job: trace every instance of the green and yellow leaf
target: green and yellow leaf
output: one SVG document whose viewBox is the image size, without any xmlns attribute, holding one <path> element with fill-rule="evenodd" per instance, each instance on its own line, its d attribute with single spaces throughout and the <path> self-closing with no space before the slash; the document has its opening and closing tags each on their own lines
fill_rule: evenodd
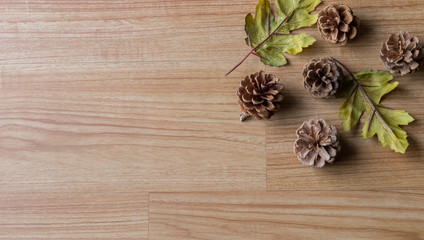
<svg viewBox="0 0 424 240">
<path fill-rule="evenodd" d="M 382 97 L 396 88 L 399 82 L 391 82 L 393 76 L 387 72 L 377 71 L 373 71 L 366 69 L 354 74 L 355 79 L 349 77 L 344 80 L 343 87 L 338 93 L 338 97 L 343 97 L 347 98 L 345 102 L 341 107 L 340 116 L 343 120 L 342 124 L 345 131 L 349 131 L 358 124 L 359 119 L 365 114 L 365 123 L 362 130 L 362 135 L 364 139 L 369 139 L 376 134 L 383 147 L 388 146 L 396 152 L 405 153 L 408 146 L 407 133 L 398 125 L 407 125 L 414 120 L 407 112 L 400 110 L 394 110 L 384 107 L 380 103 Z"/>
<path fill-rule="evenodd" d="M 317 14 L 309 14 L 322 2 L 319 0 L 275 0 L 276 16 L 272 10 L 268 0 L 260 0 L 256 8 L 255 18 L 250 13 L 246 16 L 245 23 L 245 29 L 247 36 L 246 43 L 253 48 L 265 40 L 280 24 L 288 15 L 287 20 L 269 40 L 255 51 L 260 56 L 263 63 L 272 66 L 280 66 L 284 65 L 288 62 L 282 53 L 296 54 L 300 52 L 305 48 L 313 44 L 316 40 L 309 35 L 304 33 L 298 34 L 290 34 L 291 31 L 301 28 L 310 26 L 316 23 L 317 19 Z"/>
</svg>

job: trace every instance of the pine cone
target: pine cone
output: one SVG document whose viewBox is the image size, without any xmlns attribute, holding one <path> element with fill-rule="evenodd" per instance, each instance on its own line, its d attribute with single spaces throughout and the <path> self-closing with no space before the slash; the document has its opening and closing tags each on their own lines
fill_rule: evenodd
<svg viewBox="0 0 424 240">
<path fill-rule="evenodd" d="M 311 120 L 304 122 L 300 128 L 296 132 L 298 138 L 295 142 L 294 147 L 294 152 L 299 160 L 305 165 L 317 168 L 321 168 L 327 163 L 333 163 L 340 148 L 340 144 L 339 142 L 340 136 L 334 126 L 330 125 L 324 120 L 320 119 L 321 120 Z"/>
<path fill-rule="evenodd" d="M 353 39 L 357 34 L 357 29 L 360 24 L 359 18 L 353 15 L 353 11 L 346 5 L 334 3 L 328 6 L 320 11 L 318 15 L 318 21 L 317 25 L 322 37 L 326 40 L 334 44 L 345 45 L 347 41 Z"/>
<path fill-rule="evenodd" d="M 402 31 L 397 34 L 392 34 L 386 42 L 382 46 L 380 54 L 380 59 L 384 62 L 385 67 L 389 69 L 391 73 L 395 73 L 402 76 L 415 71 L 419 69 L 420 66 L 422 66 L 424 59 L 424 50 L 420 44 L 419 39 L 415 36 L 407 32 Z"/>
<path fill-rule="evenodd" d="M 269 119 L 280 106 L 283 99 L 282 91 L 285 87 L 283 85 L 278 83 L 279 79 L 275 76 L 271 74 L 267 74 L 262 71 L 256 73 L 246 77 L 241 83 L 237 91 L 238 101 L 243 112 L 240 118 L 241 121 L 245 120 L 248 116 L 253 116 L 258 119 Z"/>
<path fill-rule="evenodd" d="M 335 95 L 340 85 L 343 78 L 343 71 L 333 60 L 326 58 L 320 59 L 312 59 L 309 63 L 305 64 L 304 68 L 302 73 L 304 78 L 303 82 L 305 89 L 307 89 L 313 97 L 320 98 L 327 98 Z"/>
</svg>

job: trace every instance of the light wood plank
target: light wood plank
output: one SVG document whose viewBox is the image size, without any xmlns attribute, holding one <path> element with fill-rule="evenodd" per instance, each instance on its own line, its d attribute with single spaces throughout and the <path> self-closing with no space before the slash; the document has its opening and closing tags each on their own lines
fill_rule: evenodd
<svg viewBox="0 0 424 240">
<path fill-rule="evenodd" d="M 36 1 L 16 0 L 12 1 L 0 0 L 0 13 L 2 17 L 0 21 L 0 63 L 38 63 L 136 61 L 215 60 L 228 59 L 235 56 L 239 58 L 246 50 L 243 40 L 243 27 L 245 14 L 255 8 L 257 2 L 248 0 L 234 1 L 223 1 L 193 0 L 185 1 L 113 0 L 87 1 L 79 0 L 72 1 L 64 0 L 54 1 L 46 0 Z"/>
<path fill-rule="evenodd" d="M 227 63 L 212 64 L 205 62 L 181 62 L 162 65 L 155 63 L 62 64 L 55 65 L 35 64 L 1 66 L 0 109 L 0 157 L 1 167 L 0 188 L 2 192 L 46 192 L 127 191 L 192 191 L 265 190 L 265 122 L 253 121 L 244 125 L 238 121 L 240 111 L 236 101 L 235 90 L 242 75 L 236 74 L 229 78 L 222 78 Z M 251 66 L 249 61 L 244 68 Z"/>
<path fill-rule="evenodd" d="M 275 193 L 195 193 L 151 194 L 149 204 L 150 228 L 149 240 L 217 240 L 233 240 L 237 239 L 252 240 L 309 239 L 380 239 L 395 240 L 424 239 L 424 191 L 398 192 L 388 192 L 323 191 L 292 191 Z"/>
<path fill-rule="evenodd" d="M 288 56 L 290 65 L 280 68 L 266 67 L 253 57 L 227 78 L 222 76 L 249 51 L 244 42 L 244 17 L 249 12 L 253 12 L 258 1 L 190 0 L 155 1 L 147 0 L 50 1 L 0 0 L 0 199 L 0 239 L 147 239 L 147 196 L 146 191 L 204 191 L 208 193 L 153 193 L 150 199 L 150 239 L 157 239 L 321 239 L 424 239 L 422 227 L 424 220 L 423 199 L 424 175 L 423 88 L 424 71 L 398 79 L 401 83 L 398 89 L 383 101 L 390 107 L 406 109 L 418 120 L 406 128 L 410 135 L 411 145 L 406 155 L 400 155 L 380 146 L 376 140 L 363 141 L 358 131 L 344 134 L 342 158 L 333 166 L 319 170 L 302 167 L 292 153 L 295 129 L 306 119 L 324 117 L 340 128 L 338 112 L 342 100 L 314 100 L 308 97 L 301 84 L 300 72 L 304 63 L 313 57 L 336 56 L 356 72 L 366 67 L 384 69 L 378 58 L 380 45 L 392 31 L 408 30 L 424 39 L 424 31 L 420 24 L 424 2 L 420 0 L 397 1 L 393 0 L 344 0 L 362 20 L 359 37 L 344 47 L 336 47 L 323 41 L 314 27 L 304 30 L 318 39 L 314 46 L 295 56 Z M 238 122 L 239 111 L 234 94 L 241 77 L 262 69 L 277 74 L 286 86 L 286 100 L 282 111 L 269 122 L 252 120 L 242 124 Z M 326 191 L 286 191 L 278 193 L 263 193 L 267 190 L 367 189 L 415 189 L 415 191 Z M 324 1 L 319 10 L 332 1 Z"/>
<path fill-rule="evenodd" d="M 239 1 L 209 0 L 169 1 L 134 0 L 69 1 L 65 0 L 53 1 L 46 0 L 38 1 L 17 0 L 13 1 L 0 0 L 0 18 L 0 64 L 19 63 L 99 62 L 122 61 L 171 61 L 190 60 L 203 61 L 232 60 L 228 70 L 249 51 L 244 41 L 244 18 L 248 12 L 254 13 L 257 1 L 243 0 Z M 331 45 L 318 42 L 312 49 L 318 49 L 322 55 L 344 52 L 347 48 L 356 50 L 348 57 L 359 61 L 363 60 L 364 47 L 373 45 L 372 52 L 377 53 L 381 42 L 390 31 L 408 30 L 417 34 L 424 34 L 423 30 L 418 23 L 422 17 L 420 10 L 424 7 L 422 0 L 404 0 L 400 6 L 398 1 L 390 0 L 377 0 L 372 2 L 365 0 L 347 0 L 342 3 L 349 4 L 364 23 L 360 30 L 362 41 L 356 41 L 348 47 L 335 48 Z M 316 29 L 305 30 L 319 39 L 319 34 Z M 323 7 L 331 1 L 325 1 L 319 8 Z M 256 70 L 264 65 L 258 63 Z"/>
<path fill-rule="evenodd" d="M 136 239 L 147 240 L 148 236 L 148 193 L 63 193 L 59 194 L 51 193 L 17 194 L 6 194 L 2 193 L 0 196 L 0 239 Z"/>
<path fill-rule="evenodd" d="M 267 190 L 285 190 L 289 189 L 304 190 L 334 190 L 341 189 L 346 190 L 401 189 L 424 189 L 424 130 L 423 126 L 424 114 L 424 103 L 422 99 L 424 88 L 422 81 L 424 77 L 424 71 L 420 71 L 411 75 L 403 77 L 394 77 L 400 84 L 396 90 L 383 99 L 382 103 L 391 108 L 406 110 L 417 120 L 404 128 L 408 133 L 410 145 L 405 155 L 399 154 L 392 151 L 387 147 L 383 148 L 376 138 L 366 141 L 362 139 L 361 132 L 364 121 L 360 121 L 362 126 L 348 133 L 343 133 L 339 111 L 344 99 L 312 99 L 303 87 L 301 73 L 304 66 L 311 58 L 333 56 L 340 60 L 353 71 L 359 71 L 368 67 L 375 70 L 386 70 L 379 59 L 379 47 L 389 34 L 404 29 L 408 29 L 424 40 L 424 31 L 415 24 L 410 24 L 407 28 L 399 12 L 392 13 L 397 19 L 389 19 L 387 11 L 376 11 L 377 7 L 367 7 L 381 4 L 384 9 L 394 5 L 394 1 L 379 1 L 371 3 L 367 1 L 346 1 L 354 10 L 361 19 L 361 31 L 357 39 L 342 47 L 335 47 L 321 39 L 315 29 L 311 34 L 316 36 L 318 40 L 314 47 L 295 57 L 291 57 L 290 66 L 278 68 L 266 67 L 267 71 L 275 74 L 281 78 L 286 87 L 286 98 L 282 111 L 267 123 Z M 323 169 L 314 169 L 303 166 L 297 159 L 293 152 L 293 144 L 296 138 L 295 132 L 303 121 L 320 118 L 326 119 L 342 132 L 342 151 L 337 163 Z M 405 1 L 401 11 L 409 11 L 411 15 L 415 16 L 413 23 L 424 19 L 417 7 L 424 2 L 420 1 Z M 322 4 L 319 8 L 326 6 Z"/>
</svg>

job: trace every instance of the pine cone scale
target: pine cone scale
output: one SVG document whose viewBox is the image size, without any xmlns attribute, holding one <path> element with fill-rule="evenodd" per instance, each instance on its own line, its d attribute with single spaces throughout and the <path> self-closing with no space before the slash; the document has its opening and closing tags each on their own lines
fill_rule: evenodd
<svg viewBox="0 0 424 240">
<path fill-rule="evenodd" d="M 248 103 L 252 102 L 252 95 L 246 94 L 245 94 L 241 96 L 241 100 L 244 102 Z"/>
<path fill-rule="evenodd" d="M 339 27 L 339 28 L 341 31 L 342 32 L 349 32 L 350 28 L 349 24 L 344 22 L 340 22 Z"/>
<path fill-rule="evenodd" d="M 254 110 L 255 108 L 254 104 L 250 103 L 245 103 L 241 102 L 244 108 L 248 110 Z"/>
<path fill-rule="evenodd" d="M 255 106 L 257 105 L 261 105 L 264 101 L 260 96 L 255 96 L 255 94 L 252 98 L 252 101 Z"/>
<path fill-rule="evenodd" d="M 353 39 L 357 34 L 357 30 L 358 31 L 356 27 L 349 30 L 351 31 L 349 31 L 348 35 L 349 33 L 348 37 L 349 39 Z M 359 22 L 358 25 L 359 27 Z"/>
<path fill-rule="evenodd" d="M 240 100 L 241 100 L 242 95 L 246 94 L 247 93 L 245 89 L 241 87 L 237 89 L 237 94 Z"/>
<path fill-rule="evenodd" d="M 240 86 L 242 87 L 245 94 L 253 95 L 253 88 L 251 86 L 247 85 L 248 86 Z"/>
<path fill-rule="evenodd" d="M 274 96 L 272 95 L 264 95 L 260 97 L 263 97 L 261 98 L 268 101 L 272 101 L 274 98 Z"/>
<path fill-rule="evenodd" d="M 411 69 L 418 69 L 419 65 L 417 62 L 413 61 L 412 60 L 409 64 L 408 62 L 408 67 Z"/>
<path fill-rule="evenodd" d="M 277 89 L 278 88 L 274 89 L 269 89 L 268 91 L 264 92 L 264 96 L 263 94 L 264 97 L 268 96 L 272 96 L 273 98 L 273 96 L 278 94 L 281 89 Z"/>
<path fill-rule="evenodd" d="M 352 13 L 351 15 L 348 9 L 344 10 L 340 15 L 343 23 L 345 23 L 347 25 L 348 25 L 353 22 L 353 18 L 354 20 Z"/>
<path fill-rule="evenodd" d="M 275 105 L 270 101 L 268 101 L 267 104 L 266 108 L 270 111 L 274 110 L 275 109 L 276 109 Z"/>
<path fill-rule="evenodd" d="M 274 99 L 275 102 L 281 102 L 284 98 L 282 94 L 280 94 L 276 95 L 276 97 Z"/>
<path fill-rule="evenodd" d="M 341 28 L 338 33 L 337 40 L 339 42 L 346 42 L 347 40 L 347 33 L 342 31 Z"/>
<path fill-rule="evenodd" d="M 330 161 L 331 157 L 330 155 L 325 148 L 320 148 L 318 152 L 318 155 L 323 159 L 326 161 Z"/>
</svg>

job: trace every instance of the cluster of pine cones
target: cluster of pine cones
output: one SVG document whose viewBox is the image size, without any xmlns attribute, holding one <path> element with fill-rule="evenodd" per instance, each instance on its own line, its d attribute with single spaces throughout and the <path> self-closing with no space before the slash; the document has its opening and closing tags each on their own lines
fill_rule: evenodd
<svg viewBox="0 0 424 240">
<path fill-rule="evenodd" d="M 280 107 L 284 98 L 283 95 L 284 86 L 279 82 L 280 80 L 274 75 L 261 71 L 245 77 L 241 82 L 237 90 L 238 102 L 242 111 L 240 118 L 242 122 L 248 117 L 252 116 L 258 119 L 270 119 Z M 330 125 L 324 120 L 311 120 L 303 123 L 301 127 L 297 130 L 297 139 L 294 146 L 295 153 L 300 161 L 305 165 L 318 168 L 322 167 L 327 163 L 333 163 L 340 148 L 340 136 L 334 126 Z M 325 97 L 335 94 L 338 88 L 339 80 L 343 75 L 342 71 L 331 59 L 317 59 L 311 61 L 304 73 L 312 79 L 312 76 L 316 78 L 320 77 L 319 83 L 310 81 L 310 85 L 315 89 L 318 83 L 325 91 L 317 95 Z"/>
<path fill-rule="evenodd" d="M 419 39 L 415 36 L 407 32 L 402 31 L 396 34 L 392 34 L 386 42 L 382 46 L 380 54 L 380 58 L 383 62 L 386 68 L 389 69 L 392 74 L 396 74 L 403 76 L 409 73 L 412 73 L 420 68 L 424 63 L 424 50 L 420 44 Z M 319 11 L 317 25 L 323 39 L 335 44 L 341 45 L 345 45 L 347 41 L 353 39 L 357 34 L 360 21 L 358 17 L 354 16 L 351 8 L 342 4 L 334 3 Z"/>
<path fill-rule="evenodd" d="M 276 76 L 262 71 L 245 77 L 237 90 L 238 102 L 242 111 L 240 118 L 241 122 L 251 116 L 259 119 L 270 119 L 281 106 L 283 99 L 283 91 L 284 87 Z M 303 164 L 313 167 L 322 167 L 327 163 L 333 163 L 340 148 L 340 136 L 334 126 L 328 124 L 324 119 L 305 121 L 296 133 L 297 137 L 294 146 L 294 151 L 297 157 Z M 407 32 L 402 31 L 396 34 L 392 34 L 386 42 L 382 44 L 380 58 L 392 74 L 397 74 L 402 76 L 417 70 L 424 64 L 424 50 L 417 37 Z M 343 45 L 356 36 L 360 22 L 359 18 L 354 15 L 352 9 L 346 5 L 333 3 L 321 10 L 318 15 L 317 26 L 323 39 L 334 44 Z M 327 98 L 334 97 L 342 83 L 343 77 L 343 71 L 332 58 L 316 58 L 308 62 L 302 70 L 304 88 L 315 98 Z"/>
</svg>

